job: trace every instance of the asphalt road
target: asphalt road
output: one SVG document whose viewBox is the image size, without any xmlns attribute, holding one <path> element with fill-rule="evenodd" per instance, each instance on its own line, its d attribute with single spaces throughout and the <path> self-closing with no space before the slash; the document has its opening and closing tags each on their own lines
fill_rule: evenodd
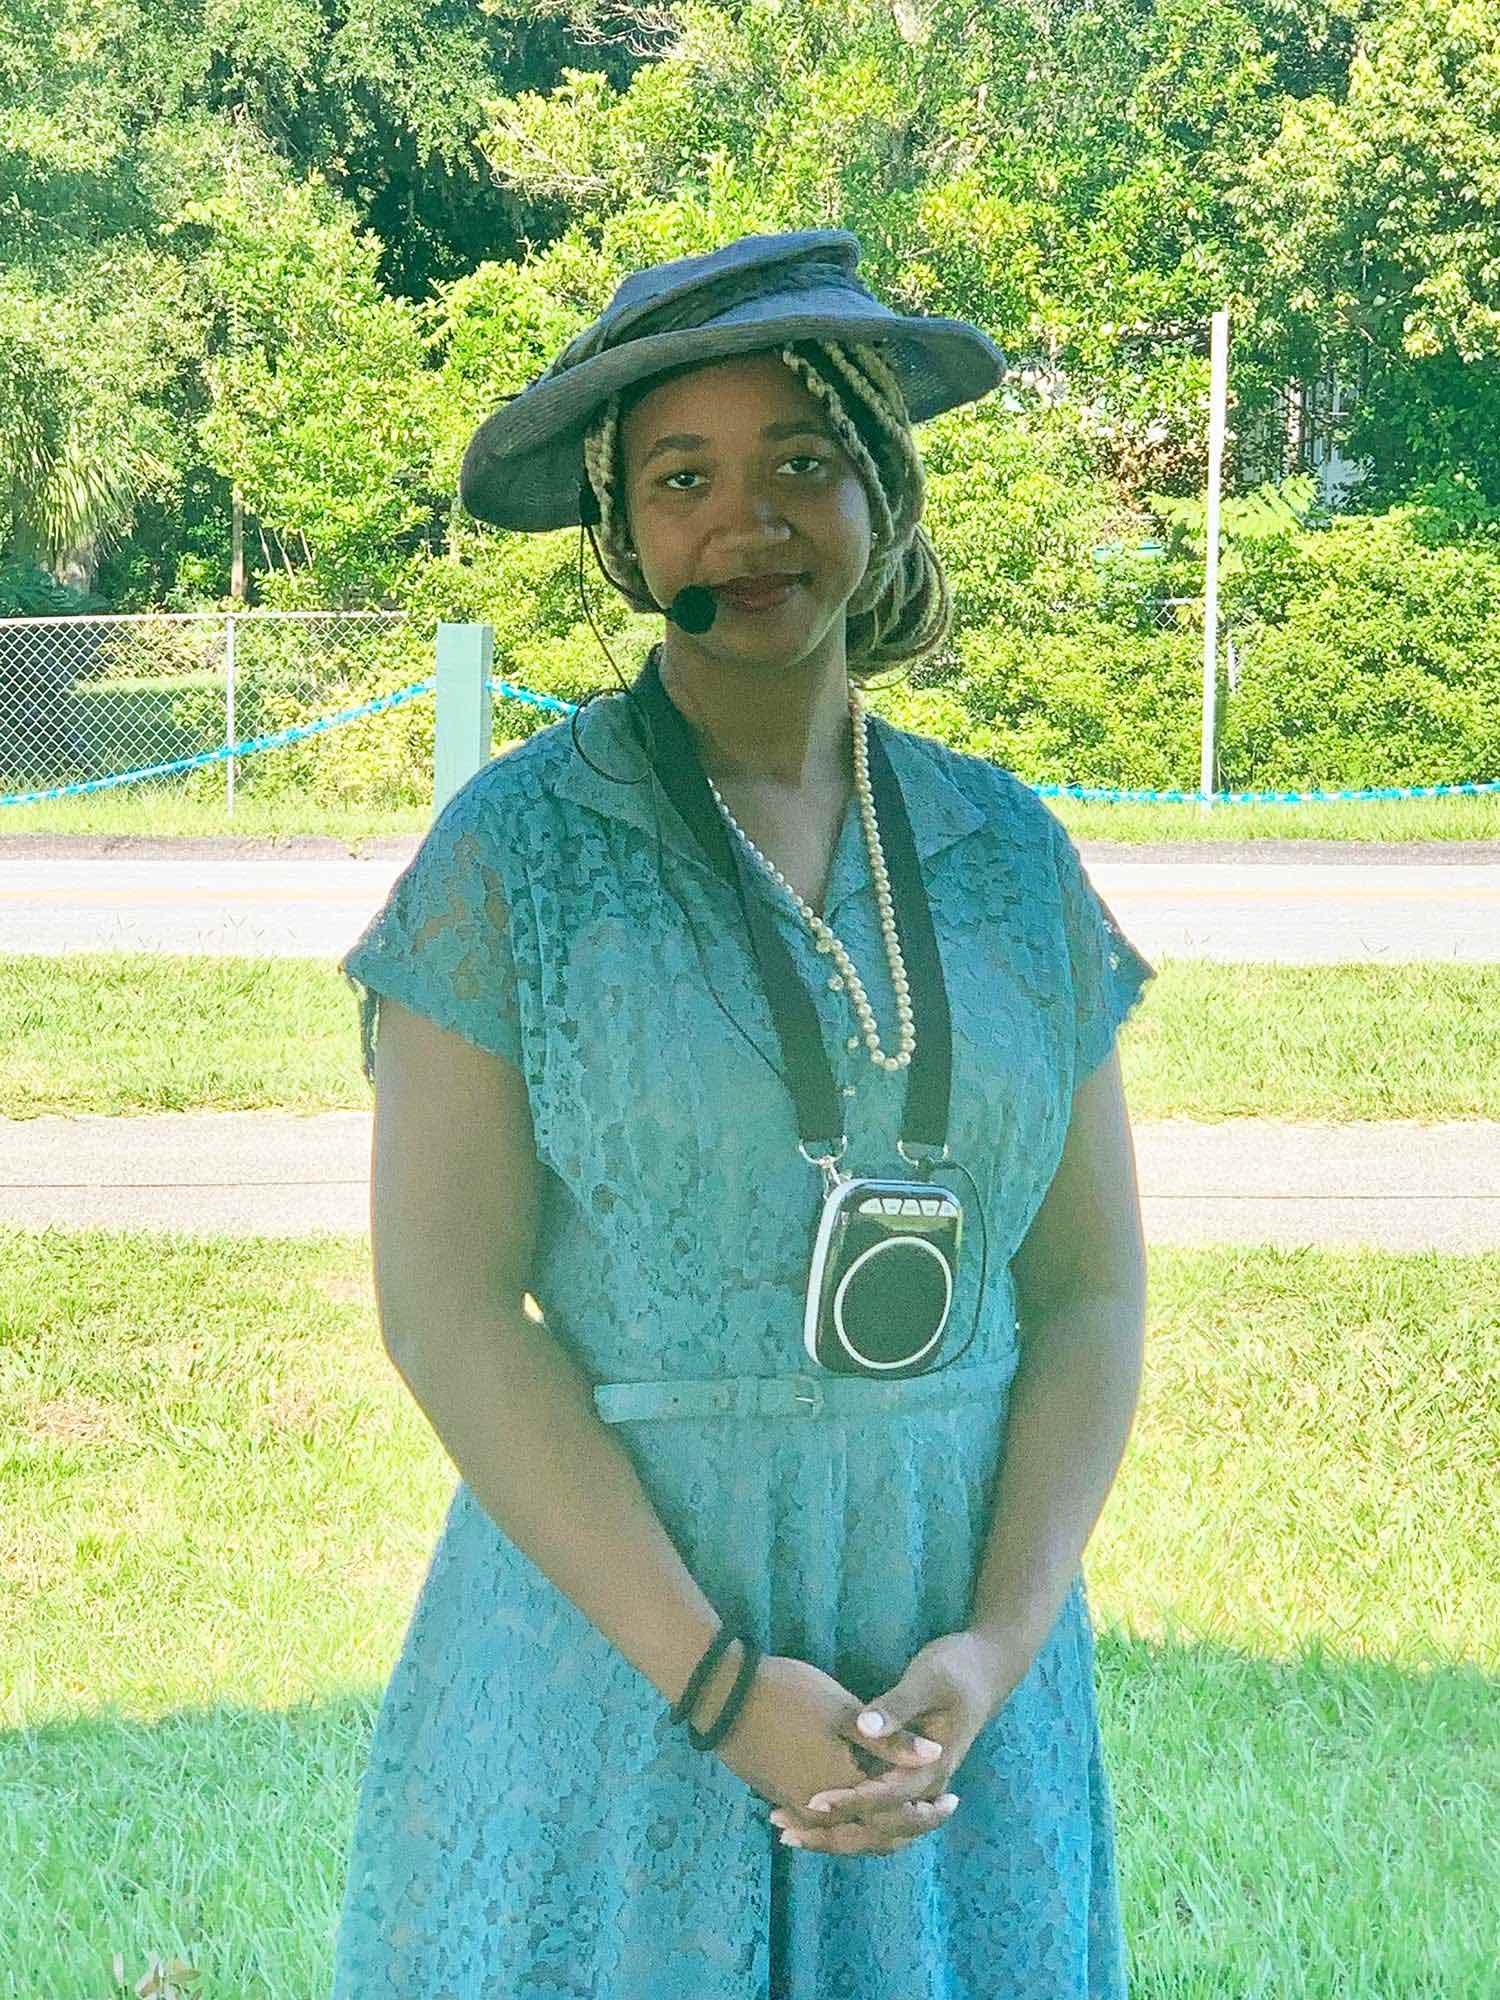
<svg viewBox="0 0 1500 2000">
<path fill-rule="evenodd" d="M 1081 843 L 1087 872 L 1126 933 L 1149 960 L 1187 956 L 1223 961 L 1392 962 L 1432 959 L 1500 961 L 1500 842 L 1390 847 L 1290 841 L 1144 849 Z M 419 842 L 414 838 L 371 843 L 357 856 L 338 842 L 64 840 L 46 835 L 0 838 L 0 952 L 135 951 L 337 959 L 355 941 Z"/>
</svg>

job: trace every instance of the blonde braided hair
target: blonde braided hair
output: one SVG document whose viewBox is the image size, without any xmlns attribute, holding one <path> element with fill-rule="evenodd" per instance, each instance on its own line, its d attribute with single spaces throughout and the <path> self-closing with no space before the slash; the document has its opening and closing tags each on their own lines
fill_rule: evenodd
<svg viewBox="0 0 1500 2000">
<path fill-rule="evenodd" d="M 872 542 L 867 571 L 846 604 L 846 653 L 850 680 L 861 685 L 881 668 L 921 657 L 940 645 L 952 627 L 952 603 L 941 561 L 920 522 L 925 500 L 925 477 L 900 383 L 877 343 L 806 340 L 777 347 L 780 358 L 823 404 L 865 487 L 871 512 Z M 587 427 L 583 442 L 586 472 L 599 504 L 600 559 L 607 576 L 636 611 L 659 610 L 647 592 L 637 557 L 628 537 L 621 497 L 620 429 L 625 413 L 653 387 L 707 363 L 689 362 L 636 382 L 606 400 Z"/>
</svg>

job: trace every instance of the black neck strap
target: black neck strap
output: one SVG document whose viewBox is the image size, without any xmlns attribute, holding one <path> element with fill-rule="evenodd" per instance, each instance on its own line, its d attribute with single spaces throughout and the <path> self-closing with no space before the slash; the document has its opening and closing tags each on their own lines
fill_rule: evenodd
<svg viewBox="0 0 1500 2000">
<path fill-rule="evenodd" d="M 734 888 L 746 923 L 778 1034 L 803 1147 L 828 1149 L 844 1136 L 843 1114 L 815 1007 L 761 896 L 747 892 L 745 870 L 754 865 L 730 831 L 713 797 L 688 725 L 664 688 L 654 647 L 632 689 L 647 710 L 659 755 L 655 774 L 717 873 Z M 869 716 L 867 735 L 869 772 L 881 842 L 890 878 L 896 929 L 907 972 L 917 1043 L 909 1072 L 901 1138 L 904 1146 L 945 1156 L 951 1092 L 951 1015 L 932 918 L 905 801 L 875 717 Z"/>
</svg>

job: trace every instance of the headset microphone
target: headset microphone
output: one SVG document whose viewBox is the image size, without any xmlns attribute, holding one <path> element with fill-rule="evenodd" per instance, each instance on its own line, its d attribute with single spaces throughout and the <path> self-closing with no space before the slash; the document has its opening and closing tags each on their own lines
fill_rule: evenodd
<svg viewBox="0 0 1500 2000">
<path fill-rule="evenodd" d="M 703 585 L 689 585 L 679 590 L 665 610 L 665 616 L 687 632 L 697 634 L 707 630 L 716 619 L 718 604 L 712 590 Z"/>
</svg>

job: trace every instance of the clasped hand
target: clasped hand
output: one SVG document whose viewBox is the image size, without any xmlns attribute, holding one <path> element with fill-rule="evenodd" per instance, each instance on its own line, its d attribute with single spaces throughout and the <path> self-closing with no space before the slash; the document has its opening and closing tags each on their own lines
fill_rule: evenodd
<svg viewBox="0 0 1500 2000">
<path fill-rule="evenodd" d="M 834 1705 L 830 1723 L 859 1769 L 869 1771 L 877 1758 L 890 1767 L 855 1784 L 828 1788 L 799 1803 L 776 1788 L 770 1822 L 783 1830 L 787 1843 L 835 1854 L 890 1854 L 947 1822 L 959 1803 L 947 1786 L 978 1734 L 1004 1703 L 1025 1672 L 1026 1662 L 1014 1658 L 997 1639 L 967 1629 L 942 1635 L 915 1654 L 897 1683 L 866 1703 L 843 1690 Z M 885 1726 L 871 1734 L 859 1727 L 857 1718 L 877 1710 Z M 923 1740 L 937 1745 L 937 1755 L 922 1752 Z M 780 1661 L 814 1675 L 818 1672 L 798 1662 Z"/>
</svg>

